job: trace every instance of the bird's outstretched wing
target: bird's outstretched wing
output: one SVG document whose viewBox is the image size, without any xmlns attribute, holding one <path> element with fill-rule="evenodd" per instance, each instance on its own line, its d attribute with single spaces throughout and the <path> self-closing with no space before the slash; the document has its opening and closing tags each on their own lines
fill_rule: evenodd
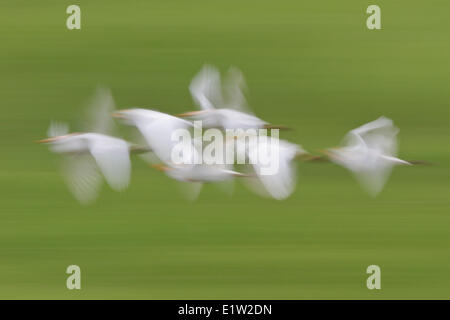
<svg viewBox="0 0 450 320">
<path fill-rule="evenodd" d="M 297 165 L 293 160 L 298 152 L 297 146 L 280 140 L 278 146 L 266 143 L 264 143 L 259 148 L 263 148 L 262 152 L 268 154 L 270 159 L 276 159 L 278 156 L 278 166 L 274 166 L 272 162 L 270 164 L 273 168 L 272 172 L 268 172 L 264 175 L 262 170 L 255 170 L 259 178 L 266 189 L 273 198 L 280 200 L 287 198 L 295 189 L 297 181 Z"/>
<path fill-rule="evenodd" d="M 69 189 L 75 198 L 82 204 L 88 204 L 93 202 L 97 198 L 99 189 L 101 184 L 101 175 L 93 158 L 88 154 L 80 154 L 76 155 L 68 155 L 63 157 L 62 165 L 63 177 Z"/>
<path fill-rule="evenodd" d="M 252 163 L 254 171 L 259 181 L 253 184 L 252 190 L 262 189 L 257 185 L 262 185 L 266 192 L 257 192 L 260 194 L 268 194 L 272 197 L 279 200 L 287 198 L 295 190 L 297 179 L 297 165 L 294 160 L 297 155 L 306 153 L 300 146 L 281 140 L 278 141 L 269 137 L 259 141 L 248 151 L 249 162 Z"/>
<path fill-rule="evenodd" d="M 110 90 L 106 87 L 99 86 L 96 91 L 92 99 L 89 104 L 87 111 L 87 118 L 85 126 L 85 132 L 92 132 L 99 133 L 107 135 L 114 135 L 115 126 L 114 122 L 111 116 L 114 111 L 115 107 L 114 99 Z"/>
<path fill-rule="evenodd" d="M 391 119 L 385 117 L 381 117 L 377 119 L 352 130 L 347 134 L 346 139 L 348 145 L 352 145 L 361 144 L 370 149 L 376 150 L 384 155 L 391 156 L 395 156 L 397 152 L 397 139 L 396 137 L 399 131 Z"/>
<path fill-rule="evenodd" d="M 250 190 L 261 196 L 273 198 L 279 200 L 283 200 L 289 197 L 295 189 L 296 185 L 297 177 L 297 168 L 295 164 L 289 163 L 290 164 L 285 164 L 280 168 L 278 172 L 270 175 L 261 175 L 259 169 L 254 167 L 254 172 L 257 176 L 257 179 L 252 178 L 246 179 L 245 183 Z"/>
<path fill-rule="evenodd" d="M 381 168 L 376 169 L 378 170 L 373 170 L 369 171 L 369 170 L 357 172 L 352 172 L 355 178 L 369 195 L 373 197 L 377 196 L 382 190 L 384 186 L 387 181 L 392 170 L 392 166 Z"/>
<path fill-rule="evenodd" d="M 222 93 L 220 74 L 218 70 L 214 67 L 209 65 L 205 65 L 201 70 L 192 80 L 189 87 L 190 92 L 194 101 L 201 109 L 206 110 L 215 109 L 219 105 L 221 105 L 223 100 Z"/>
<path fill-rule="evenodd" d="M 97 140 L 90 145 L 90 152 L 94 158 L 102 174 L 111 188 L 117 191 L 122 191 L 128 186 L 130 178 L 131 164 L 129 154 L 129 144 L 123 140 L 109 137 L 105 137 Z"/>
<path fill-rule="evenodd" d="M 204 183 L 198 182 L 178 182 L 177 184 L 183 197 L 187 200 L 190 201 L 194 201 L 199 197 L 203 184 Z"/>
<path fill-rule="evenodd" d="M 237 68 L 231 67 L 228 71 L 225 79 L 223 89 L 225 97 L 223 108 L 228 108 L 247 113 L 251 113 L 246 100 L 245 94 L 247 87 L 244 76 L 241 71 Z"/>
</svg>

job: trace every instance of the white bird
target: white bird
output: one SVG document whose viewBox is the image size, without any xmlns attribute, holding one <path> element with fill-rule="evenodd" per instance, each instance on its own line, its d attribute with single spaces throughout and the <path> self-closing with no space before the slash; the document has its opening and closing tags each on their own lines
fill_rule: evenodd
<svg viewBox="0 0 450 320">
<path fill-rule="evenodd" d="M 133 109 L 128 109 L 116 111 L 112 116 L 122 119 L 125 123 L 136 127 L 144 138 L 148 146 L 152 151 L 162 162 L 167 163 L 171 162 L 173 148 L 177 143 L 176 137 L 173 136 L 176 130 L 181 129 L 187 130 L 193 127 L 192 123 L 186 120 L 164 113 L 152 110 L 139 108 L 131 108 Z"/>
<path fill-rule="evenodd" d="M 251 190 L 261 195 L 271 197 L 279 200 L 283 200 L 290 196 L 295 189 L 297 181 L 297 165 L 295 160 L 308 153 L 300 145 L 294 144 L 277 138 L 269 137 L 255 137 L 255 143 L 250 143 L 245 147 L 248 157 L 248 162 L 251 164 L 257 179 L 247 179 L 246 181 Z M 238 138 L 237 143 L 247 143 L 243 140 Z"/>
<path fill-rule="evenodd" d="M 247 175 L 230 169 L 231 165 L 195 163 L 200 156 L 199 152 L 196 148 L 194 141 L 192 141 L 191 145 L 183 150 L 181 156 L 180 163 L 174 163 L 170 161 L 163 164 L 153 165 L 153 167 L 163 172 L 168 176 L 178 181 L 189 183 L 188 187 L 189 189 L 185 193 L 191 200 L 195 199 L 198 195 L 202 187 L 203 183 L 218 183 L 229 182 L 236 177 L 244 177 Z"/>
<path fill-rule="evenodd" d="M 271 126 L 265 121 L 253 115 L 247 107 L 244 93 L 245 81 L 241 73 L 238 69 L 232 68 L 229 71 L 223 88 L 219 71 L 215 68 L 206 64 L 201 71 L 194 77 L 189 87 L 193 100 L 202 110 L 183 113 L 178 115 L 182 117 L 189 117 L 195 120 L 201 120 L 204 127 L 211 127 L 228 129 L 273 128 L 279 128 L 276 126 Z"/>
<path fill-rule="evenodd" d="M 95 103 L 91 109 L 93 119 L 91 132 L 83 133 L 69 133 L 67 125 L 53 122 L 48 131 L 49 138 L 37 142 L 49 144 L 51 151 L 63 156 L 63 170 L 64 176 L 70 190 L 78 201 L 85 204 L 92 202 L 97 197 L 102 175 L 113 190 L 122 191 L 129 185 L 131 166 L 129 155 L 130 144 L 121 139 L 104 134 L 112 129 L 108 119 L 114 106 L 113 99 L 108 89 L 97 89 Z"/>
<path fill-rule="evenodd" d="M 389 176 L 394 165 L 412 165 L 409 162 L 396 158 L 397 150 L 397 141 L 396 137 L 399 130 L 394 125 L 392 120 L 385 117 L 381 117 L 375 120 L 350 131 L 344 139 L 344 146 L 337 148 L 331 148 L 325 151 L 331 161 L 342 166 L 352 172 L 362 185 L 371 195 L 375 196 L 381 191 Z"/>
</svg>

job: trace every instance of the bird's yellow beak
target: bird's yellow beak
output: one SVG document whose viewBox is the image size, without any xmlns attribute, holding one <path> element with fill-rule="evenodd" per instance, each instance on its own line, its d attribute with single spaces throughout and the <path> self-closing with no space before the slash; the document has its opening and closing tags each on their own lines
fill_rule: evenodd
<svg viewBox="0 0 450 320">
<path fill-rule="evenodd" d="M 326 156 L 330 159 L 343 160 L 340 154 L 333 151 L 338 151 L 342 148 L 340 147 L 334 147 L 330 148 L 321 150 L 318 151 L 320 152 Z"/>
<path fill-rule="evenodd" d="M 193 116 L 207 112 L 207 110 L 199 110 L 195 111 L 191 111 L 179 114 L 175 114 L 175 116 L 180 117 L 188 117 Z"/>
<path fill-rule="evenodd" d="M 35 141 L 35 143 L 49 143 L 57 140 L 60 137 L 52 137 L 48 138 L 40 140 Z"/>
<path fill-rule="evenodd" d="M 111 115 L 116 118 L 124 118 L 126 117 L 125 114 L 130 111 L 132 110 L 130 109 L 121 109 L 123 110 L 118 110 L 112 113 Z"/>
<path fill-rule="evenodd" d="M 117 111 L 112 113 L 111 116 L 115 118 L 125 118 L 124 114 L 122 113 L 126 110 L 120 110 L 122 111 Z"/>
<path fill-rule="evenodd" d="M 56 136 L 40 140 L 35 141 L 35 143 L 48 143 L 56 141 L 70 136 L 78 135 L 81 133 L 75 132 L 67 134 L 66 135 Z"/>
</svg>

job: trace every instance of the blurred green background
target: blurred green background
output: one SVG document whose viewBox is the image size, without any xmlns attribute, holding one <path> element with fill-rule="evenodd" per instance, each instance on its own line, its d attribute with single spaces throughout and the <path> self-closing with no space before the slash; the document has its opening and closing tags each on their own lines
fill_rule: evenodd
<svg viewBox="0 0 450 320">
<path fill-rule="evenodd" d="M 94 1 L 38 1 L 10 0 L 0 2 L 0 97 L 1 101 L 0 216 L 0 298 L 53 298 L 240 299 L 335 299 L 450 298 L 450 127 L 449 1 L 409 1 L 282 1 L 168 1 L 164 0 Z M 51 120 L 70 121 L 74 129 L 98 83 L 111 87 L 118 107 L 142 106 L 172 113 L 191 110 L 192 104 L 188 89 L 189 82 L 205 62 L 215 64 L 223 71 L 233 64 L 244 72 L 249 88 L 249 103 L 257 115 L 266 120 L 296 128 L 280 135 L 313 151 L 337 144 L 348 130 L 383 115 L 392 118 L 400 128 L 400 158 L 432 161 L 435 166 L 397 167 L 383 192 L 376 198 L 369 198 L 345 170 L 331 164 L 301 164 L 298 188 L 290 198 L 282 202 L 257 197 L 238 183 L 231 197 L 214 186 L 206 186 L 196 202 L 186 202 L 172 181 L 135 158 L 131 186 L 125 193 L 114 193 L 105 186 L 96 204 L 81 207 L 68 192 L 59 173 L 58 158 L 33 141 L 44 137 Z M 67 291 L 65 268 L 72 263 L 82 267 L 82 290 Z M 382 14 L 382 30 L 369 31 L 365 26 L 367 5 L 379 4 Z M 66 6 L 78 3 L 82 11 L 82 30 L 66 29 Z M 373 263 L 381 267 L 382 290 L 367 290 L 365 269 Z"/>
</svg>

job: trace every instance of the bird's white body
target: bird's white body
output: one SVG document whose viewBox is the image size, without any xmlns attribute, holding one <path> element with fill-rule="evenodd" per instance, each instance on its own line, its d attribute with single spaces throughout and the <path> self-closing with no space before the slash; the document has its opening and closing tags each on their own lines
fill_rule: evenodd
<svg viewBox="0 0 450 320">
<path fill-rule="evenodd" d="M 91 150 L 94 150 L 99 147 L 110 145 L 123 145 L 127 147 L 130 145 L 122 139 L 98 133 L 73 133 L 59 137 L 50 143 L 50 150 L 55 153 L 64 154 L 74 154 L 78 153 L 91 152 Z"/>
<path fill-rule="evenodd" d="M 244 129 L 242 130 L 264 128 L 268 123 L 253 115 L 236 110 L 227 108 L 223 108 L 219 109 L 210 109 L 191 114 L 191 118 L 196 121 L 202 121 L 202 126 L 209 128 L 236 129 Z"/>
<path fill-rule="evenodd" d="M 127 123 L 136 127 L 142 135 L 149 147 L 160 160 L 166 163 L 172 162 L 171 161 L 172 150 L 177 141 L 173 135 L 176 129 L 188 129 L 192 127 L 192 123 L 183 119 L 164 113 L 152 110 L 137 108 L 116 111 L 116 116 L 120 117 Z"/>
<path fill-rule="evenodd" d="M 204 183 L 211 182 L 219 182 L 229 180 L 237 176 L 243 176 L 243 174 L 232 170 L 226 169 L 220 166 L 208 165 L 193 165 L 191 166 L 173 166 L 166 170 L 166 174 L 172 178 L 179 181 L 188 182 L 200 182 Z"/>
<path fill-rule="evenodd" d="M 202 163 L 198 164 L 195 163 L 196 159 L 199 159 L 200 155 L 199 151 L 196 148 L 193 140 L 191 147 L 186 149 L 181 155 L 182 164 L 174 164 L 171 162 L 166 163 L 169 169 L 165 170 L 166 174 L 175 179 L 180 181 L 191 182 L 218 182 L 231 179 L 236 176 L 240 176 L 243 175 L 230 169 L 231 166 L 215 164 L 206 164 Z"/>
<path fill-rule="evenodd" d="M 188 183 L 188 189 L 185 188 L 185 193 L 187 197 L 193 200 L 199 195 L 203 183 L 215 183 L 232 182 L 233 177 L 242 177 L 246 175 L 230 169 L 230 166 L 224 165 L 195 164 L 195 158 L 200 156 L 198 151 L 195 147 L 193 143 L 188 152 L 182 154 L 182 160 L 187 164 L 175 164 L 171 162 L 166 162 L 166 165 L 158 166 L 160 170 L 165 172 L 166 175 L 175 180 Z M 232 188 L 232 184 L 228 184 L 228 188 Z"/>
<path fill-rule="evenodd" d="M 369 193 L 376 195 L 381 191 L 388 178 L 393 166 L 398 165 L 409 165 L 409 162 L 396 158 L 397 148 L 397 142 L 396 137 L 398 130 L 390 119 L 383 117 L 350 131 L 345 138 L 345 146 L 338 148 L 334 148 L 328 149 L 328 154 L 331 160 L 352 172 Z"/>
</svg>

